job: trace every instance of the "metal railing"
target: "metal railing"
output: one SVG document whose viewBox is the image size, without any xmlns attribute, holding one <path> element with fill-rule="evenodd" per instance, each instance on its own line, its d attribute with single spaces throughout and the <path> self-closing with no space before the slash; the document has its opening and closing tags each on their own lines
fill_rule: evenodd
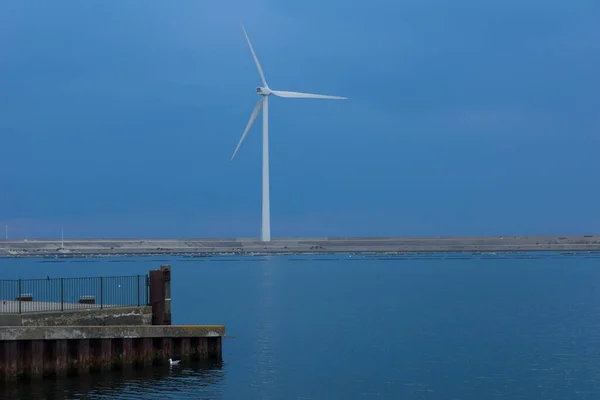
<svg viewBox="0 0 600 400">
<path fill-rule="evenodd" d="M 52 311 L 64 311 L 85 309 L 108 308 L 149 305 L 149 280 L 148 275 L 135 275 L 133 276 L 125 276 L 66 278 L 27 279 L 9 280 L 0 280 L 0 314 L 10 314 Z"/>
</svg>

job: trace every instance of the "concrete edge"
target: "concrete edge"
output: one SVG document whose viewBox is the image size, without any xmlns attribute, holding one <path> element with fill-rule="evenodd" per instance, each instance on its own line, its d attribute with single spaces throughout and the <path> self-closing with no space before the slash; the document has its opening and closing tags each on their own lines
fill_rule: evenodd
<svg viewBox="0 0 600 400">
<path fill-rule="evenodd" d="M 32 327 L 25 326 L 9 327 L 0 327 L 0 341 L 23 340 L 50 340 L 73 339 L 103 339 L 126 338 L 161 338 L 165 337 L 180 338 L 205 337 L 224 337 L 226 332 L 224 325 L 184 325 L 180 326 L 164 325 L 141 325 L 135 326 L 131 325 L 129 326 L 54 326 Z"/>
<path fill-rule="evenodd" d="M 152 310 L 152 306 L 121 306 L 123 307 L 101 308 L 87 308 L 61 311 L 57 310 L 29 311 L 21 313 L 4 313 L 0 312 L 0 327 L 13 326 L 87 326 L 138 325 L 150 325 Z M 109 321 L 105 325 L 104 321 Z"/>
<path fill-rule="evenodd" d="M 70 313 L 76 314 L 77 313 L 85 314 L 92 313 L 99 313 L 122 312 L 129 310 L 136 312 L 139 311 L 139 314 L 152 314 L 152 307 L 148 305 L 143 305 L 141 306 L 113 306 L 101 308 L 100 307 L 90 308 L 67 309 L 63 310 L 44 310 L 24 311 L 20 313 L 16 312 L 0 312 L 0 316 L 17 315 L 21 316 L 38 315 L 63 314 Z"/>
</svg>

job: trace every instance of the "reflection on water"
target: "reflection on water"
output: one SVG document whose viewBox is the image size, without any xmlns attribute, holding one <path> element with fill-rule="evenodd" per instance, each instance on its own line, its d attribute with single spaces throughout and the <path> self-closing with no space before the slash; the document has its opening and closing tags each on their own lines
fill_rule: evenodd
<svg viewBox="0 0 600 400">
<path fill-rule="evenodd" d="M 180 367 L 158 366 L 120 371 L 113 371 L 80 376 L 55 379 L 47 379 L 28 382 L 16 382 L 4 384 L 0 387 L 0 398 L 5 399 L 35 400 L 44 399 L 168 399 L 194 398 L 201 399 L 205 398 L 216 399 L 222 397 L 224 374 L 221 362 L 204 361 L 206 362 L 192 362 Z"/>
<path fill-rule="evenodd" d="M 226 258 L 185 261 L 175 257 L 167 263 L 172 266 L 172 309 L 174 325 L 223 324 L 235 339 L 223 341 L 223 365 L 197 366 L 174 370 L 156 367 L 142 372 L 114 373 L 11 386 L 0 390 L 0 399 L 232 399 L 255 400 L 286 399 L 364 399 L 371 398 L 439 400 L 453 399 L 472 400 L 503 399 L 513 400 L 600 399 L 600 273 L 598 253 L 559 254 L 541 253 L 469 255 L 453 254 L 296 256 L 292 257 Z M 142 259 L 127 263 L 83 263 L 41 264 L 32 259 L 0 259 L 2 279 L 34 278 L 47 275 L 60 277 L 97 276 L 146 274 L 152 266 Z"/>
</svg>

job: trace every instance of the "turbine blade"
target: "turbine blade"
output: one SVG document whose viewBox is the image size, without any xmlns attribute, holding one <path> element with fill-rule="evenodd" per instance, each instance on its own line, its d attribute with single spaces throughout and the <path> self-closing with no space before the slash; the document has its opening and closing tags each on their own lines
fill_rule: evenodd
<svg viewBox="0 0 600 400">
<path fill-rule="evenodd" d="M 232 156 L 231 160 L 232 162 L 241 145 L 244 139 L 252 126 L 258 115 L 263 105 L 264 96 L 261 96 L 260 100 L 257 102 L 251 115 L 246 127 L 236 148 Z"/>
<path fill-rule="evenodd" d="M 347 99 L 347 97 L 334 96 L 315 94 L 297 92 L 281 91 L 271 90 L 272 94 L 280 97 L 289 98 L 311 98 L 332 99 L 336 99 L 340 100 Z"/>
<path fill-rule="evenodd" d="M 261 67 L 257 57 L 255 53 L 250 40 L 242 23 L 241 25 L 243 31 L 247 41 L 253 57 L 259 73 L 263 84 L 266 87 L 268 87 L 267 83 L 265 78 Z"/>
</svg>

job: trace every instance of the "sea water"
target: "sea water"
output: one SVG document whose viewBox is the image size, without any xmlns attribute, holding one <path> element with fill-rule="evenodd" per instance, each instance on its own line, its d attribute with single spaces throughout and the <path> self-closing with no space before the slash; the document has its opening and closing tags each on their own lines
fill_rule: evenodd
<svg viewBox="0 0 600 400">
<path fill-rule="evenodd" d="M 11 399 L 356 399 L 382 398 L 389 399 L 600 399 L 600 257 L 594 253 L 574 254 L 432 255 L 396 256 L 325 255 L 187 258 L 178 257 L 105 259 L 0 259 L 0 279 L 129 275 L 145 274 L 165 263 L 172 266 L 172 324 L 225 324 L 229 338 L 223 339 L 223 360 L 175 367 L 153 367 L 140 371 L 100 373 L 83 377 L 46 380 L 33 384 L 4 384 L 0 390 L 0 398 Z"/>
</svg>

